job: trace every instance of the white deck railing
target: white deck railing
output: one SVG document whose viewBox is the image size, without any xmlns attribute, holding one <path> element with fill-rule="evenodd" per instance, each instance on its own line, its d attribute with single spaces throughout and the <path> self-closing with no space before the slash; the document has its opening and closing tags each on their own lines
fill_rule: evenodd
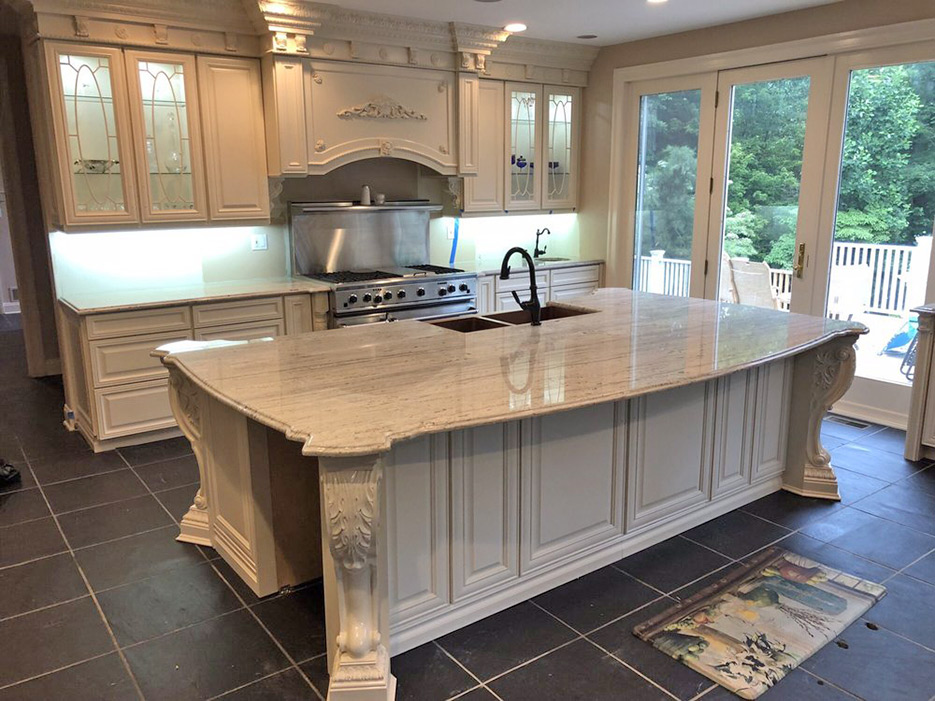
<svg viewBox="0 0 935 701">
<path fill-rule="evenodd" d="M 908 273 L 914 256 L 919 246 L 841 242 L 836 242 L 833 246 L 831 259 L 832 281 L 835 267 L 843 266 L 866 265 L 873 271 L 871 288 L 866 311 L 889 314 L 902 314 L 908 310 L 909 277 Z M 664 252 L 654 251 L 654 255 L 642 256 L 639 271 L 639 290 L 682 296 L 689 296 L 691 261 L 683 259 L 664 258 Z M 770 269 L 770 282 L 777 294 L 783 309 L 788 309 L 792 282 L 792 270 Z"/>
</svg>

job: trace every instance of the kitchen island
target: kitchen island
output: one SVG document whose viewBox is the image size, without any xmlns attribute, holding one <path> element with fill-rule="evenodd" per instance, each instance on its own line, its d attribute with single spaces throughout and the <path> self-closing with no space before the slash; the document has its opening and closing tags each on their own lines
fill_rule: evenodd
<svg viewBox="0 0 935 701">
<path fill-rule="evenodd" d="M 331 700 L 392 699 L 395 683 L 389 669 L 389 647 L 396 654 L 601 567 L 781 488 L 810 497 L 838 499 L 836 477 L 819 439 L 822 415 L 849 387 L 855 367 L 854 341 L 867 330 L 858 324 L 707 301 L 604 288 L 566 304 L 546 307 L 541 326 L 475 321 L 454 325 L 484 329 L 468 333 L 421 321 L 358 327 L 166 356 L 173 409 L 199 460 L 202 484 L 187 521 L 202 524 L 201 536 L 185 538 L 214 547 L 259 596 L 320 575 L 324 580 Z"/>
</svg>

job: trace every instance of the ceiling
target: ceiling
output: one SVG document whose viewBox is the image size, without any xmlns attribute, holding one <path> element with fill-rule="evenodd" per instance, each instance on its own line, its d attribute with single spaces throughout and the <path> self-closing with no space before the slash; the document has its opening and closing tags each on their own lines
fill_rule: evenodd
<svg viewBox="0 0 935 701">
<path fill-rule="evenodd" d="M 328 0 L 347 9 L 368 11 L 438 21 L 455 21 L 490 26 L 503 26 L 509 22 L 519 21 L 529 26 L 524 35 L 534 38 L 607 45 L 711 26 L 836 2 L 841 0 L 668 0 L 662 4 L 651 4 L 644 0 L 502 0 L 482 2 L 477 0 Z M 588 41 L 575 38 L 582 34 L 597 34 L 598 38 Z"/>
</svg>

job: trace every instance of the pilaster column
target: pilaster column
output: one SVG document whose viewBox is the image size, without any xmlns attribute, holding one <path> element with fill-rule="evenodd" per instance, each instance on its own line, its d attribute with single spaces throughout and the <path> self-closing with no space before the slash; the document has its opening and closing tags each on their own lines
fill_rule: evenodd
<svg viewBox="0 0 935 701">
<path fill-rule="evenodd" d="M 800 495 L 833 500 L 841 500 L 829 452 L 822 447 L 820 434 L 823 417 L 833 404 L 844 395 L 853 380 L 856 364 L 854 345 L 860 334 L 855 334 L 837 338 L 795 358 L 787 453 L 786 469 L 783 476 L 783 489 Z"/>
<path fill-rule="evenodd" d="M 320 458 L 323 559 L 330 680 L 328 701 L 392 701 L 395 697 L 396 679 L 390 674 L 387 561 L 386 557 L 385 496 L 382 461 L 378 455 L 359 458 Z"/>
<path fill-rule="evenodd" d="M 201 402 L 200 390 L 175 368 L 169 366 L 169 396 L 171 409 L 181 431 L 190 442 L 199 468 L 199 486 L 192 505 L 181 520 L 178 541 L 208 546 L 212 546 L 206 489 L 206 472 L 204 466 L 204 447 L 202 439 L 202 430 L 203 408 Z"/>
</svg>

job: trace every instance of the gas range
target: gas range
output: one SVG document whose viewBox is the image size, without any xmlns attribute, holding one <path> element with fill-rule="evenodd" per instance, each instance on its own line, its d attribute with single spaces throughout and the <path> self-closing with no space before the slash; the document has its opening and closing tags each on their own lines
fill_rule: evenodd
<svg viewBox="0 0 935 701">
<path fill-rule="evenodd" d="M 336 326 L 342 326 L 410 318 L 421 318 L 469 313 L 475 310 L 477 275 L 459 269 L 424 264 L 404 267 L 382 266 L 377 270 L 309 273 L 305 276 L 331 285 L 331 311 Z"/>
</svg>

